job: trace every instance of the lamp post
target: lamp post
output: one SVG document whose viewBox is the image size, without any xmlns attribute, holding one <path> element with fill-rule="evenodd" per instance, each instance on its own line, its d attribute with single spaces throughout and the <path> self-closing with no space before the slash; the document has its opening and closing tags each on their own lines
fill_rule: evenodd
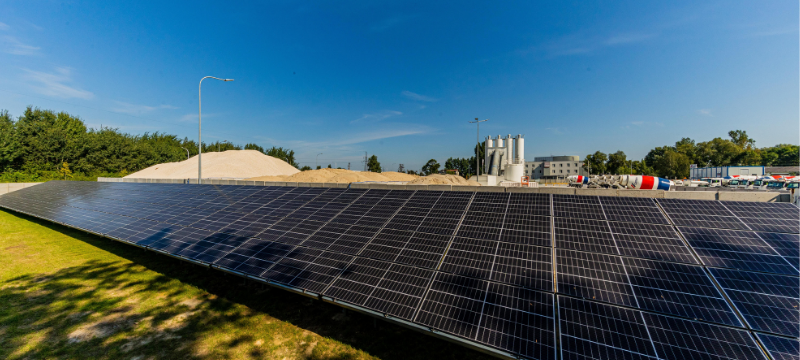
<svg viewBox="0 0 800 360">
<path fill-rule="evenodd" d="M 199 84 L 198 101 L 199 111 L 198 134 L 198 184 L 201 184 L 202 180 L 202 164 L 201 159 L 202 151 L 201 128 L 201 118 L 202 120 L 201 111 L 201 91 L 202 81 L 208 78 L 219 80 L 224 82 L 233 81 L 235 79 L 224 79 L 218 78 L 211 76 L 205 76 L 200 80 Z"/>
<path fill-rule="evenodd" d="M 181 147 L 182 149 L 186 150 L 187 154 L 187 161 L 189 158 L 189 150 L 187 148 Z"/>
<path fill-rule="evenodd" d="M 323 154 L 324 153 L 320 153 L 316 155 L 315 166 L 318 168 L 319 167 L 318 162 L 318 156 Z"/>
<path fill-rule="evenodd" d="M 477 129 L 476 140 L 477 144 L 476 151 L 476 176 L 480 175 L 479 174 L 479 152 L 480 148 L 479 133 L 479 123 L 482 122 L 488 121 L 490 119 L 480 120 L 478 119 L 480 118 L 475 118 L 475 121 L 471 121 L 468 123 L 476 123 L 477 125 Z"/>
</svg>

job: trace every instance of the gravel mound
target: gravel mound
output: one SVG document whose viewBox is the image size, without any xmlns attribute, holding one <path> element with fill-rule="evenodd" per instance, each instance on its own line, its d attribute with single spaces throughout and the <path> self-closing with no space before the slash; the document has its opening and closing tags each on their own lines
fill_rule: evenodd
<svg viewBox="0 0 800 360">
<path fill-rule="evenodd" d="M 401 181 L 405 182 L 415 180 L 419 176 L 395 172 L 385 172 L 381 173 L 365 172 L 360 172 L 342 169 L 337 169 L 323 168 L 323 169 L 303 171 L 289 176 L 263 176 L 250 178 L 245 180 L 262 181 L 299 182 L 320 183 L 346 183 L 372 181 L 380 182 Z"/>
<path fill-rule="evenodd" d="M 202 153 L 202 178 L 219 178 L 242 179 L 270 175 L 287 176 L 301 172 L 285 161 L 269 156 L 255 150 L 230 150 L 221 152 Z M 194 156 L 187 160 L 179 162 L 158 164 L 126 176 L 125 178 L 177 179 L 196 178 L 198 174 L 198 158 Z"/>
<path fill-rule="evenodd" d="M 479 182 L 467 180 L 460 176 L 456 175 L 447 175 L 433 174 L 427 176 L 421 177 L 409 182 L 408 185 L 420 184 L 429 185 L 459 185 L 480 186 Z"/>
</svg>

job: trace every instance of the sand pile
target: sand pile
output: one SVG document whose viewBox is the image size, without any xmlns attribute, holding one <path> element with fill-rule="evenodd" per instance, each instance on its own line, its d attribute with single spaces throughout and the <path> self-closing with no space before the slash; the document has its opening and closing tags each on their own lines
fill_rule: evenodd
<svg viewBox="0 0 800 360">
<path fill-rule="evenodd" d="M 411 181 L 417 179 L 419 176 L 395 172 L 386 172 L 380 173 L 351 171 L 351 170 L 324 168 L 317 170 L 309 170 L 286 176 L 263 176 L 246 179 L 246 180 L 263 181 L 310 182 L 311 183 L 346 183 L 372 181 L 386 182 L 391 181 Z"/>
<path fill-rule="evenodd" d="M 268 175 L 278 175 L 283 176 L 297 174 L 299 170 L 284 161 L 264 154 L 255 150 L 230 150 L 221 152 L 202 153 L 202 178 L 227 178 L 242 179 Z M 198 160 L 195 156 L 185 161 L 155 165 L 129 175 L 124 178 L 184 179 L 198 177 Z"/>
<path fill-rule="evenodd" d="M 424 177 L 420 177 L 415 180 L 408 182 L 409 185 L 417 184 L 432 185 L 459 185 L 480 186 L 479 182 L 467 180 L 460 176 L 456 175 L 448 175 L 432 174 Z"/>
</svg>

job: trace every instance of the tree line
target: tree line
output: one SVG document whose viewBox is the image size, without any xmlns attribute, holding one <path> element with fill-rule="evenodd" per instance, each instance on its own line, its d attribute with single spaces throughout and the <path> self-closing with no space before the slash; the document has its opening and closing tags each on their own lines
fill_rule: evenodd
<svg viewBox="0 0 800 360">
<path fill-rule="evenodd" d="M 744 130 L 729 131 L 727 139 L 718 137 L 708 141 L 697 143 L 690 138 L 683 138 L 674 144 L 653 148 L 642 160 L 632 160 L 622 151 L 607 154 L 600 151 L 585 156 L 583 167 L 593 175 L 602 174 L 634 174 L 649 175 L 672 178 L 684 178 L 689 177 L 690 164 L 695 164 L 699 167 L 718 166 L 798 166 L 800 159 L 800 146 L 790 144 L 780 144 L 770 147 L 756 148 L 756 141 L 748 136 Z M 475 175 L 476 166 L 475 155 L 468 158 L 448 158 L 442 166 L 435 158 L 425 162 L 419 174 L 426 175 L 437 173 L 441 170 L 458 170 L 461 175 L 467 177 Z M 479 146 L 474 146 L 472 154 L 477 154 L 479 159 L 484 159 L 485 141 Z"/>
<path fill-rule="evenodd" d="M 727 139 L 718 137 L 708 141 L 697 143 L 692 138 L 683 138 L 672 145 L 667 145 L 654 148 L 641 160 L 628 160 L 626 155 L 623 151 L 607 154 L 600 151 L 585 156 L 584 163 L 584 168 L 592 174 L 637 174 L 658 176 L 668 178 L 685 178 L 689 177 L 690 164 L 695 164 L 699 167 L 718 166 L 797 166 L 800 162 L 800 146 L 790 144 L 780 144 L 770 147 L 756 148 L 756 141 L 748 136 L 745 130 L 734 130 L 729 132 Z"/>
<path fill-rule="evenodd" d="M 0 111 L 0 182 L 34 182 L 55 179 L 93 180 L 99 177 L 120 177 L 160 163 L 182 161 L 198 153 L 198 142 L 173 135 L 158 132 L 133 135 L 121 132 L 115 128 L 102 127 L 98 129 L 88 128 L 83 120 L 67 113 L 28 107 L 21 116 L 14 119 L 7 110 Z M 278 147 L 266 148 L 250 143 L 243 147 L 226 141 L 221 142 L 202 143 L 202 151 L 206 153 L 230 150 L 252 149 L 280 159 L 298 168 L 293 150 Z"/>
</svg>

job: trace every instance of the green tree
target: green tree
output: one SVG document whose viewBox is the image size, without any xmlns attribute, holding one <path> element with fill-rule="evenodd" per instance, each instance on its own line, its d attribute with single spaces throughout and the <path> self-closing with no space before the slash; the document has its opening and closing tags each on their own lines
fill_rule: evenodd
<svg viewBox="0 0 800 360">
<path fill-rule="evenodd" d="M 373 155 L 368 159 L 367 164 L 368 171 L 373 172 L 380 173 L 381 171 L 381 166 L 376 155 Z"/>
<path fill-rule="evenodd" d="M 426 175 L 435 174 L 439 172 L 440 165 L 435 159 L 431 159 L 422 167 L 421 171 L 423 175 Z"/>
<path fill-rule="evenodd" d="M 746 131 L 740 130 L 731 130 L 728 134 L 734 144 L 736 144 L 739 148 L 743 150 L 747 150 L 751 149 L 755 147 L 755 140 L 751 138 L 747 135 Z"/>
<path fill-rule="evenodd" d="M 65 181 L 67 178 L 72 176 L 72 171 L 71 171 L 67 162 L 63 162 L 60 168 L 59 167 L 59 172 L 63 177 Z"/>
<path fill-rule="evenodd" d="M 690 160 L 687 156 L 672 149 L 669 149 L 664 152 L 662 156 L 657 159 L 654 167 L 658 176 L 668 178 L 684 178 L 689 176 L 689 170 Z"/>
<path fill-rule="evenodd" d="M 650 167 L 643 161 L 634 161 L 633 164 L 633 169 L 635 174 L 640 175 L 656 175 L 655 170 L 651 167 Z"/>
<path fill-rule="evenodd" d="M 266 155 L 274 157 L 285 161 L 296 168 L 300 166 L 295 160 L 295 151 L 281 147 L 273 147 L 269 149 L 265 152 Z"/>
<path fill-rule="evenodd" d="M 765 148 L 761 149 L 762 160 L 761 161 L 762 165 L 767 166 L 798 166 L 800 157 L 800 146 L 788 144 L 779 144 L 773 147 Z"/>
<path fill-rule="evenodd" d="M 327 168 L 330 168 L 328 169 L 332 168 L 332 165 L 331 164 L 328 164 Z"/>
<path fill-rule="evenodd" d="M 16 161 L 20 154 L 20 145 L 14 122 L 6 109 L 5 110 L 0 111 L 0 172 L 3 172 L 10 168 Z"/>
<path fill-rule="evenodd" d="M 467 178 L 474 173 L 474 157 L 470 158 L 448 158 L 445 163 L 444 168 L 447 170 L 458 170 L 459 174 Z"/>
<path fill-rule="evenodd" d="M 608 158 L 606 154 L 598 151 L 593 154 L 587 155 L 584 160 L 584 168 L 592 174 L 604 174 L 606 171 L 606 162 Z"/>
<path fill-rule="evenodd" d="M 743 149 L 733 142 L 733 141 L 720 138 L 715 138 L 707 142 L 702 142 L 697 145 L 697 159 L 699 163 L 703 165 L 722 166 L 735 165 L 736 161 Z"/>
<path fill-rule="evenodd" d="M 264 148 L 256 144 L 252 143 L 249 143 L 244 146 L 245 151 L 246 150 L 256 150 L 262 153 L 265 153 Z"/>
<path fill-rule="evenodd" d="M 676 142 L 674 150 L 685 155 L 692 161 L 696 161 L 697 155 L 697 146 L 695 143 L 695 141 L 689 138 L 682 138 L 680 141 Z"/>
<path fill-rule="evenodd" d="M 622 151 L 618 151 L 608 155 L 608 160 L 606 164 L 606 171 L 611 174 L 621 174 L 626 172 L 624 171 L 630 172 L 627 161 L 626 154 Z M 621 169 L 625 166 L 625 170 Z"/>
<path fill-rule="evenodd" d="M 305 171 L 312 170 L 312 168 L 311 167 L 306 165 L 299 169 L 301 171 Z"/>
</svg>

